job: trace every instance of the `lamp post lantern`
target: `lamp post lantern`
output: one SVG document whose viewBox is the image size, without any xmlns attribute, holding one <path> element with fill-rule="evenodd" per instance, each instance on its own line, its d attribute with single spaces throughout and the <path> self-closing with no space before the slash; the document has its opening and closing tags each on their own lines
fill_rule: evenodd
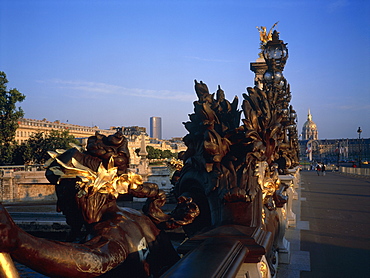
<svg viewBox="0 0 370 278">
<path fill-rule="evenodd" d="M 359 138 L 360 140 L 361 136 L 362 131 L 360 127 L 359 126 L 357 132 L 359 134 Z"/>
<path fill-rule="evenodd" d="M 359 153 L 358 162 L 360 169 L 361 167 L 361 135 L 362 131 L 360 127 L 359 126 L 357 132 L 359 135 L 358 141 Z"/>
<path fill-rule="evenodd" d="M 285 84 L 282 72 L 288 58 L 288 50 L 286 46 L 287 44 L 280 40 L 278 32 L 275 30 L 272 35 L 272 40 L 270 40 L 264 45 L 263 49 L 262 54 L 266 63 L 268 67 L 267 71 L 264 74 L 264 78 L 267 83 L 272 83 L 276 86 L 281 88 Z"/>
</svg>

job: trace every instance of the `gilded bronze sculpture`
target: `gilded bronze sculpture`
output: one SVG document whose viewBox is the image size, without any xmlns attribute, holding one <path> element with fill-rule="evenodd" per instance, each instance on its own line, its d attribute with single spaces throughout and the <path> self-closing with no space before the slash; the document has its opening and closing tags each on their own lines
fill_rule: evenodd
<svg viewBox="0 0 370 278">
<path fill-rule="evenodd" d="M 127 142 L 121 132 L 107 137 L 98 134 L 89 139 L 86 153 L 74 148 L 64 151 L 59 149 L 57 153 L 50 153 L 52 158 L 46 165 L 47 169 L 46 175 L 50 182 L 55 184 L 58 198 L 58 209 L 65 214 L 67 223 L 71 226 L 71 233 L 67 242 L 59 242 L 33 237 L 16 226 L 5 209 L 1 205 L 0 251 L 9 253 L 16 260 L 46 275 L 56 277 L 93 277 L 102 275 L 106 277 L 116 277 L 123 274 L 127 277 L 157 277 L 176 262 L 179 258 L 171 243 L 164 232 L 158 228 L 175 228 L 189 223 L 199 214 L 197 206 L 188 198 L 180 197 L 178 207 L 169 215 L 163 213 L 160 208 L 164 203 L 163 192 L 154 184 L 141 182 L 141 176 L 127 172 L 129 157 L 127 149 Z M 144 215 L 133 209 L 118 207 L 116 201 L 117 195 L 128 192 L 135 196 L 148 198 Z"/>
<path fill-rule="evenodd" d="M 190 224 L 182 228 L 193 237 L 180 248 L 185 255 L 196 246 L 210 238 L 234 237 L 237 233 L 241 241 L 253 250 L 245 260 L 249 262 L 258 262 L 265 255 L 272 275 L 277 271 L 274 265 L 279 240 L 283 235 L 279 234 L 279 217 L 277 209 L 282 208 L 287 201 L 284 191 L 287 187 L 279 181 L 279 174 L 284 174 L 288 169 L 298 165 L 298 152 L 295 111 L 289 104 L 291 98 L 290 87 L 282 74 L 288 55 L 286 45 L 279 38 L 278 32 L 272 28 L 267 37 L 260 41 L 264 62 L 259 62 L 264 69 L 254 88 L 247 88 L 247 93 L 243 94 L 242 111 L 237 110 L 238 100 L 236 96 L 231 103 L 225 99 L 223 92 L 219 86 L 216 93 L 209 93 L 207 85 L 202 82 L 195 81 L 195 91 L 199 99 L 194 102 L 194 113 L 189 115 L 189 121 L 184 124 L 189 133 L 183 139 L 188 148 L 182 157 L 184 164 L 175 187 L 176 196 L 190 196 L 200 208 L 200 215 Z M 240 126 L 241 112 L 244 116 Z"/>
<path fill-rule="evenodd" d="M 178 203 L 172 214 L 165 214 L 161 209 L 167 198 L 156 184 L 143 182 L 139 175 L 128 172 L 129 154 L 126 140 L 120 131 L 108 137 L 98 134 L 89 138 L 86 152 L 75 148 L 49 153 L 53 157 L 46 165 L 46 175 L 50 182 L 55 185 L 58 198 L 58 209 L 66 215 L 66 220 L 72 229 L 67 242 L 58 242 L 35 238 L 19 229 L 13 222 L 4 208 L 0 206 L 0 252 L 9 252 L 14 259 L 50 276 L 69 277 L 92 277 L 97 276 L 116 277 L 119 273 L 129 277 L 158 277 L 164 273 L 166 278 L 176 274 L 176 267 L 182 262 L 163 231 L 182 226 L 189 239 L 179 247 L 180 254 L 187 254 L 202 243 L 202 249 L 223 242 L 228 250 L 229 243 L 241 252 L 239 263 L 261 263 L 265 271 L 275 275 L 276 254 L 283 236 L 280 226 L 281 216 L 278 212 L 288 200 L 284 192 L 287 186 L 279 181 L 279 174 L 287 173 L 288 169 L 298 165 L 298 140 L 296 128 L 296 114 L 290 103 L 291 97 L 290 86 L 282 74 L 288 55 L 286 44 L 281 41 L 277 31 L 272 31 L 277 22 L 267 35 L 265 27 L 260 30 L 262 56 L 265 61 L 258 64 L 263 71 L 256 79 L 256 86 L 247 88 L 239 111 L 237 96 L 231 102 L 226 99 L 224 92 L 219 85 L 215 93 L 210 93 L 206 84 L 195 80 L 195 91 L 198 98 L 194 103 L 194 113 L 189 115 L 189 121 L 184 123 L 188 133 L 183 140 L 187 147 L 186 152 L 178 154 L 181 161 L 169 161 L 168 165 L 171 169 L 171 180 Z M 137 211 L 116 206 L 117 195 L 126 193 L 139 197 L 148 198 L 142 214 Z M 178 268 L 182 272 L 186 266 Z M 267 264 L 261 260 L 266 257 Z"/>
<path fill-rule="evenodd" d="M 264 26 L 258 27 L 258 26 L 256 27 L 258 30 L 260 34 L 260 40 L 261 44 L 265 44 L 269 41 L 272 40 L 272 34 L 275 27 L 277 26 L 278 22 L 277 22 L 270 28 L 269 32 L 267 32 L 267 28 Z"/>
</svg>

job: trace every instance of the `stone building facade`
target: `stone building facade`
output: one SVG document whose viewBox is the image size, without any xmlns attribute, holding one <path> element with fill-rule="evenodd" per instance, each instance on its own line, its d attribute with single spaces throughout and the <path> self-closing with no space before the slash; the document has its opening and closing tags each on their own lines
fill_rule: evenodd
<svg viewBox="0 0 370 278">
<path fill-rule="evenodd" d="M 57 130 L 59 131 L 68 130 L 71 135 L 75 136 L 75 138 L 86 138 L 95 135 L 96 132 L 106 135 L 114 134 L 116 131 L 116 129 L 112 127 L 109 130 L 105 129 L 101 129 L 96 126 L 94 127 L 90 127 L 65 123 L 63 123 L 57 120 L 57 121 L 52 122 L 45 119 L 41 120 L 29 119 L 23 118 L 18 121 L 19 128 L 17 129 L 15 139 L 19 144 L 28 140 L 33 133 L 43 132 L 47 134 L 52 130 Z"/>
<path fill-rule="evenodd" d="M 327 164 L 331 163 L 338 164 L 339 162 L 358 163 L 358 159 L 364 162 L 370 161 L 370 138 L 353 139 L 346 139 L 332 139 L 310 140 L 299 140 L 300 154 L 300 161 L 315 161 L 322 162 Z"/>
<path fill-rule="evenodd" d="M 47 134 L 53 130 L 61 131 L 66 130 L 72 135 L 80 141 L 83 147 L 87 142 L 87 138 L 94 135 L 98 132 L 107 136 L 114 134 L 117 130 L 121 130 L 128 141 L 128 147 L 130 154 L 130 168 L 135 169 L 140 163 L 141 157 L 136 152 L 137 149 L 141 148 L 142 144 L 142 140 L 145 140 L 145 146 L 151 146 L 162 151 L 169 150 L 174 153 L 186 150 L 186 147 L 181 138 L 174 138 L 170 140 L 166 140 L 154 138 L 150 138 L 147 133 L 145 127 L 134 126 L 124 127 L 123 126 L 117 127 L 110 127 L 110 129 L 101 129 L 97 126 L 91 127 L 84 126 L 67 123 L 63 123 L 59 121 L 50 122 L 45 119 L 41 120 L 29 119 L 23 118 L 18 121 L 19 126 L 16 132 L 15 140 L 20 144 L 28 140 L 33 133 L 43 132 Z"/>
</svg>

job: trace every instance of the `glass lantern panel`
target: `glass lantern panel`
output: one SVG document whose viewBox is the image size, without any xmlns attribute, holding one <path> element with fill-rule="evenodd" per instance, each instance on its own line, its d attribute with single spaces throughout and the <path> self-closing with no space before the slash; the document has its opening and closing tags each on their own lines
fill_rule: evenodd
<svg viewBox="0 0 370 278">
<path fill-rule="evenodd" d="M 272 72 L 267 72 L 269 71 L 265 72 L 264 77 L 265 80 L 269 82 L 273 80 L 274 76 Z"/>
<path fill-rule="evenodd" d="M 281 58 L 283 53 L 279 46 L 273 46 L 275 47 L 271 47 L 268 52 L 269 57 L 273 59 L 279 59 Z"/>
<path fill-rule="evenodd" d="M 280 82 L 280 80 L 281 80 L 283 76 L 281 72 L 280 71 L 276 71 L 275 74 L 274 79 L 275 77 L 275 82 Z"/>
</svg>

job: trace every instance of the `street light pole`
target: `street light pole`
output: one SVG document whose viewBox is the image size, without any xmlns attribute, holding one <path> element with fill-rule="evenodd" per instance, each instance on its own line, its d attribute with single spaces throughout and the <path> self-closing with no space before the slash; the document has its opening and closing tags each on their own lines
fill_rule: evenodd
<svg viewBox="0 0 370 278">
<path fill-rule="evenodd" d="M 338 139 L 337 144 L 337 164 L 339 170 L 340 159 L 341 149 L 340 142 Z"/>
<path fill-rule="evenodd" d="M 358 141 L 359 153 L 359 159 L 358 157 L 359 163 L 359 168 L 361 168 L 361 135 L 362 131 L 360 127 L 359 126 L 357 132 L 359 135 Z"/>
</svg>

